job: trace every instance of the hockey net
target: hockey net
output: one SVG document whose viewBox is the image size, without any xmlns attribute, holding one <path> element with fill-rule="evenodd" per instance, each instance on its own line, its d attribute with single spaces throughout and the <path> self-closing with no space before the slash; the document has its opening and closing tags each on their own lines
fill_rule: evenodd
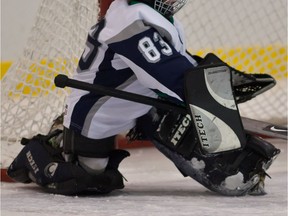
<svg viewBox="0 0 288 216">
<path fill-rule="evenodd" d="M 100 9 L 98 0 L 43 0 L 22 56 L 18 61 L 14 63 L 1 81 L 1 169 L 9 165 L 22 147 L 18 141 L 23 137 L 28 137 L 40 133 L 47 133 L 53 119 L 62 113 L 64 101 L 69 89 L 57 89 L 52 82 L 57 74 L 65 74 L 71 77 L 77 66 L 77 61 L 83 50 L 87 32 L 97 21 Z M 287 74 L 287 0 L 281 0 L 201 0 L 190 0 L 187 4 L 177 15 L 184 25 L 189 49 L 191 53 L 203 56 L 209 52 L 213 52 L 232 66 L 248 73 L 267 73 L 273 75 L 278 80 L 278 85 L 268 92 L 240 106 L 240 112 L 244 116 L 261 120 L 274 122 L 280 124 L 287 124 L 287 88 L 286 84 Z"/>
</svg>

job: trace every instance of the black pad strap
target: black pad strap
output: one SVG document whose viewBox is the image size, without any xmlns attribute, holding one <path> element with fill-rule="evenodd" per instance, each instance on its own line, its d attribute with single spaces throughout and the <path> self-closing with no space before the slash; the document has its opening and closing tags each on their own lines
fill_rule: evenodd
<svg viewBox="0 0 288 216">
<path fill-rule="evenodd" d="M 64 128 L 64 132 L 63 143 L 64 153 L 69 154 L 74 154 L 86 157 L 103 158 L 108 157 L 110 152 L 115 149 L 115 136 L 107 137 L 109 138 L 99 139 L 92 139 L 85 137 L 80 134 L 77 133 L 70 129 Z"/>
</svg>

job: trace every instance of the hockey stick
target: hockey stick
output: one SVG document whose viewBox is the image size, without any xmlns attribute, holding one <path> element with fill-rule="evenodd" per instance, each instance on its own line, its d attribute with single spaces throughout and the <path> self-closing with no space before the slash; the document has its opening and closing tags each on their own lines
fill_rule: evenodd
<svg viewBox="0 0 288 216">
<path fill-rule="evenodd" d="M 262 136 L 273 138 L 278 138 L 287 140 L 287 127 L 282 126 L 273 124 L 268 122 L 261 121 L 253 119 L 242 117 L 242 123 L 246 131 L 257 135 Z"/>
<path fill-rule="evenodd" d="M 102 86 L 88 83 L 68 78 L 66 75 L 56 75 L 54 82 L 57 87 L 62 88 L 69 87 L 84 90 L 117 98 L 131 101 L 148 105 L 167 110 L 183 114 L 187 114 L 188 110 L 184 107 L 176 104 L 145 96 L 123 91 Z M 262 136 L 273 138 L 287 139 L 287 127 L 285 127 L 255 120 L 243 117 L 241 117 L 243 123 L 244 129 L 248 132 Z"/>
<path fill-rule="evenodd" d="M 72 79 L 70 79 L 65 75 L 57 75 L 55 78 L 54 82 L 56 86 L 61 88 L 68 87 L 84 90 L 96 93 L 114 97 L 139 103 L 149 105 L 166 110 L 172 110 L 179 113 L 183 114 L 187 114 L 188 112 L 185 107 L 179 106 L 175 104 L 165 101 L 163 101 L 153 98 L 132 93 L 106 87 L 94 84 L 92 84 Z"/>
</svg>

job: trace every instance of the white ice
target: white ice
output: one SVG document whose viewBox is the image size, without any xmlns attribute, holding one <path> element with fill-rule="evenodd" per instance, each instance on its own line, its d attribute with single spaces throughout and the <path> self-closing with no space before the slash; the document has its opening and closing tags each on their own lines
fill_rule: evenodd
<svg viewBox="0 0 288 216">
<path fill-rule="evenodd" d="M 287 216 L 287 145 L 286 141 L 280 140 L 271 140 L 282 152 L 274 163 L 270 168 L 268 172 L 272 179 L 267 178 L 266 183 L 266 190 L 268 194 L 264 196 L 225 197 L 209 191 L 190 178 L 184 178 L 174 166 L 173 164 L 154 148 L 130 149 L 131 156 L 123 161 L 120 167 L 120 171 L 128 180 L 124 190 L 114 192 L 109 195 L 103 196 L 74 196 L 72 197 L 59 195 L 47 194 L 43 192 L 36 186 L 31 184 L 27 185 L 15 183 L 1 183 L 1 215 L 6 216 L 87 216 L 180 216 L 241 216 L 245 215 L 250 216 Z"/>
</svg>

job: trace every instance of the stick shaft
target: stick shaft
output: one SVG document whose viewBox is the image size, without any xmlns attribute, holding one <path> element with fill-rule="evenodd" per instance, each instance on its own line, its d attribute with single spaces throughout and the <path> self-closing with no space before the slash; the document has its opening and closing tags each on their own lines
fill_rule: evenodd
<svg viewBox="0 0 288 216">
<path fill-rule="evenodd" d="M 187 114 L 188 112 L 186 108 L 166 101 L 162 101 L 158 99 L 153 98 L 137 94 L 119 90 L 105 87 L 100 85 L 92 84 L 68 78 L 67 76 L 63 75 L 57 75 L 55 79 L 55 85 L 58 87 L 64 88 L 65 87 L 69 87 L 83 90 L 92 92 L 96 94 L 101 94 L 126 100 L 127 100 L 148 105 L 167 110 L 172 110 L 175 112 L 181 113 L 183 114 Z"/>
</svg>

